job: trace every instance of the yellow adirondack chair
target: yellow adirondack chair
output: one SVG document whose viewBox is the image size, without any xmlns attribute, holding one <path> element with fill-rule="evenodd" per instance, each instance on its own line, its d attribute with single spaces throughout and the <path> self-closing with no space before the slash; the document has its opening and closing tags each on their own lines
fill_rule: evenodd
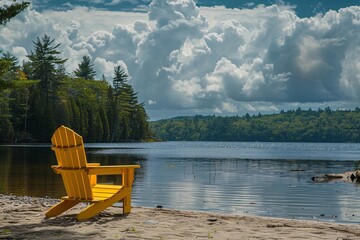
<svg viewBox="0 0 360 240">
<path fill-rule="evenodd" d="M 64 126 L 60 126 L 55 132 L 51 138 L 52 144 L 52 151 L 54 149 L 58 165 L 52 166 L 54 173 L 61 174 L 67 195 L 62 198 L 61 202 L 50 208 L 46 214 L 47 218 L 53 217 L 60 214 L 81 202 L 87 202 L 91 204 L 88 206 L 77 215 L 77 220 L 82 220 L 90 218 L 119 201 L 123 201 L 123 214 L 129 214 L 131 210 L 131 197 L 132 185 L 134 178 L 134 169 L 141 167 L 138 165 L 129 165 L 101 166 L 97 163 L 87 163 L 82 137 L 72 130 Z M 122 175 L 122 181 L 121 185 L 115 185 L 97 184 L 97 175 Z"/>
</svg>

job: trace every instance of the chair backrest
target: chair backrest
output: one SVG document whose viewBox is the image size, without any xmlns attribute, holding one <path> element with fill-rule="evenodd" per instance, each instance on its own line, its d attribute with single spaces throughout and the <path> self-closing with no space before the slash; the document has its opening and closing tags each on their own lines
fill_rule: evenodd
<svg viewBox="0 0 360 240">
<path fill-rule="evenodd" d="M 61 169 L 61 173 L 62 177 L 68 197 L 73 198 L 84 200 L 92 200 L 93 198 L 92 190 L 90 182 L 89 177 L 86 170 L 87 165 L 87 161 L 82 137 L 71 129 L 64 126 L 60 126 L 54 133 L 51 139 L 52 143 L 52 151 L 54 149 L 58 165 Z"/>
</svg>

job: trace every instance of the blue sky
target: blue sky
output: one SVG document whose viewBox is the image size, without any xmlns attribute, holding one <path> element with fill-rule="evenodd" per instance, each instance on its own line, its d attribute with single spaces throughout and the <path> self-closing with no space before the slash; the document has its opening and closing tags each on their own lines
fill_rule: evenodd
<svg viewBox="0 0 360 240">
<path fill-rule="evenodd" d="M 309 17 L 319 13 L 324 13 L 331 9 L 334 10 L 359 4 L 357 0 L 284 0 L 281 1 L 277 0 L 254 0 L 250 1 L 244 0 L 197 0 L 196 2 L 197 6 L 205 6 L 209 7 L 216 6 L 224 6 L 227 8 L 251 8 L 261 4 L 268 6 L 275 4 L 285 4 L 294 6 L 297 14 L 301 17 Z M 151 0 L 79 0 L 37 0 L 33 1 L 35 9 L 43 10 L 46 9 L 59 10 L 70 9 L 75 6 L 84 6 L 109 10 L 112 11 L 145 11 L 151 2 Z"/>
<path fill-rule="evenodd" d="M 266 114 L 299 107 L 317 109 L 329 106 L 333 109 L 353 109 L 360 104 L 360 7 L 356 0 L 270 1 L 244 1 L 226 0 L 222 1 L 188 0 L 89 0 L 66 1 L 32 0 L 32 6 L 0 29 L 0 50 L 10 51 L 19 58 L 20 62 L 26 60 L 36 38 L 48 33 L 58 44 L 63 57 L 68 59 L 64 67 L 71 75 L 85 54 L 93 60 L 98 79 L 103 73 L 110 84 L 113 76 L 114 67 L 121 66 L 130 75 L 129 82 L 137 92 L 152 120 L 183 115 L 238 115 L 262 113 Z M 12 0 L 3 0 L 0 4 L 10 3 Z"/>
</svg>

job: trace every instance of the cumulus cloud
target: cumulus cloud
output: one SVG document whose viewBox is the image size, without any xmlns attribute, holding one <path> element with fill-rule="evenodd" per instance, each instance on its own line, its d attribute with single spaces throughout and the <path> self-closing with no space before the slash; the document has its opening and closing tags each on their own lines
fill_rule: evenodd
<svg viewBox="0 0 360 240">
<path fill-rule="evenodd" d="M 27 57 L 27 52 L 25 48 L 18 46 L 17 47 L 13 47 L 11 51 L 10 52 L 16 56 L 17 56 L 19 62 L 27 61 L 28 60 Z"/>
<path fill-rule="evenodd" d="M 118 61 L 115 63 L 114 63 L 103 58 L 97 57 L 94 61 L 94 68 L 97 73 L 102 73 L 106 77 L 109 79 L 112 79 L 114 74 L 114 71 L 115 67 L 120 66 L 129 77 L 128 79 L 131 79 L 131 76 L 128 71 L 127 66 L 122 60 Z"/>
<path fill-rule="evenodd" d="M 61 43 L 61 50 L 64 58 L 69 58 L 66 67 L 69 72 L 75 70 L 83 55 L 89 55 L 94 61 L 98 77 L 104 74 L 107 79 L 112 79 L 113 69 L 119 65 L 126 70 L 131 77 L 130 81 L 149 110 L 158 111 L 170 110 L 230 114 L 249 111 L 276 111 L 286 104 L 302 103 L 308 106 L 314 103 L 353 101 L 358 103 L 360 96 L 360 39 L 357 34 L 360 30 L 360 7 L 355 6 L 329 12 L 309 18 L 299 18 L 290 6 L 260 6 L 250 9 L 225 9 L 224 7 L 198 8 L 193 0 L 153 0 L 149 7 L 148 14 L 140 13 L 119 13 L 92 10 L 79 7 L 67 12 L 49 12 L 41 13 L 28 9 L 5 27 L 0 28 L 0 49 L 9 49 L 22 60 L 32 47 L 31 41 L 46 33 Z"/>
</svg>

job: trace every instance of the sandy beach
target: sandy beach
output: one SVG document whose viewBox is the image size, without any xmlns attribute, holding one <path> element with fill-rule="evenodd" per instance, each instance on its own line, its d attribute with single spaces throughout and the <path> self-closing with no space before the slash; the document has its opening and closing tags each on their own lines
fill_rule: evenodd
<svg viewBox="0 0 360 240">
<path fill-rule="evenodd" d="M 50 199 L 0 195 L 0 239 L 172 239 L 274 239 L 314 239 L 351 240 L 360 239 L 360 224 L 342 224 L 269 218 L 260 217 L 225 215 L 200 212 L 181 211 L 165 209 L 134 207 L 129 215 L 122 215 L 122 207 L 111 207 L 89 220 L 79 222 L 75 220 L 75 215 L 83 206 L 77 206 L 56 218 L 45 219 L 44 215 L 47 209 L 60 200 Z"/>
</svg>

